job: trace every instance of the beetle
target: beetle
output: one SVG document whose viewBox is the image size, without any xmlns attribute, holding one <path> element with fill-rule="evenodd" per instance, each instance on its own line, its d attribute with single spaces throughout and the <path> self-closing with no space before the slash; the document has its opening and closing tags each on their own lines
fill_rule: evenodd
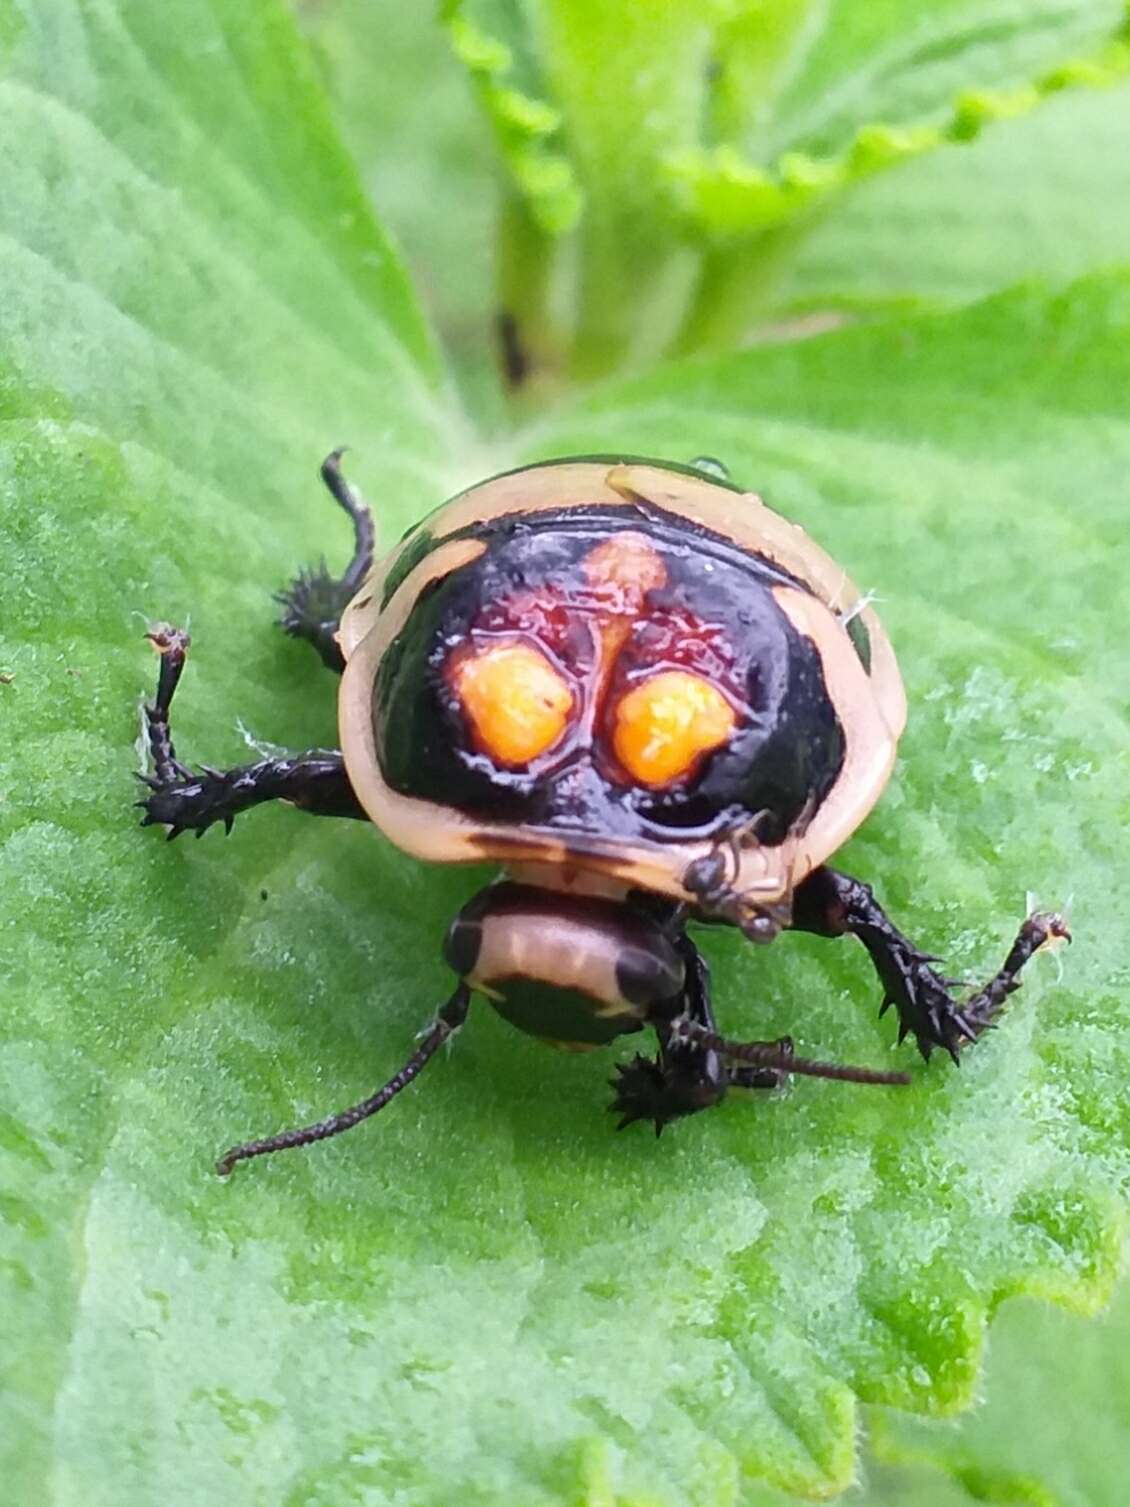
<svg viewBox="0 0 1130 1507">
<path fill-rule="evenodd" d="M 825 863 L 868 814 L 887 783 L 907 709 L 893 649 L 870 603 L 815 543 L 706 457 L 687 465 L 617 455 L 561 459 L 512 470 L 456 495 L 415 526 L 376 564 L 372 515 L 343 474 L 339 449 L 322 464 L 322 480 L 353 523 L 354 555 L 340 578 L 321 565 L 302 571 L 278 597 L 284 631 L 311 644 L 339 681 L 340 750 L 316 750 L 225 770 L 181 764 L 171 742 L 170 707 L 190 646 L 186 632 L 161 624 L 147 634 L 161 658 L 155 700 L 144 708 L 150 758 L 143 822 L 196 833 L 276 798 L 316 815 L 369 820 L 406 853 L 434 863 L 499 862 L 503 875 L 460 909 L 443 944 L 458 983 L 401 1069 L 371 1097 L 320 1122 L 231 1147 L 216 1164 L 223 1176 L 239 1161 L 338 1135 L 384 1108 L 464 1023 L 475 991 L 518 1028 L 558 1045 L 586 1050 L 650 1028 L 658 1051 L 618 1065 L 613 1104 L 621 1125 L 648 1119 L 656 1128 L 719 1103 L 730 1087 L 774 1088 L 794 1073 L 893 1086 L 909 1075 L 799 1058 L 791 1040 L 736 1042 L 716 1032 L 707 966 L 686 924 L 727 924 L 762 945 L 787 929 L 862 941 L 890 1006 L 925 1058 L 938 1046 L 954 1059 L 990 1027 L 1035 951 L 1070 934 L 1058 913 L 1029 914 L 997 975 L 966 999 L 889 920 L 868 886 Z"/>
</svg>

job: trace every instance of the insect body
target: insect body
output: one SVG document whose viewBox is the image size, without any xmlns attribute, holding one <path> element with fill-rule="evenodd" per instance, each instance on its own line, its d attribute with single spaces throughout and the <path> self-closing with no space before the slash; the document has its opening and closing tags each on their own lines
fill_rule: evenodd
<svg viewBox="0 0 1130 1507">
<path fill-rule="evenodd" d="M 1067 931 L 1058 915 L 1030 915 L 997 977 L 965 1003 L 886 917 L 867 887 L 824 863 L 873 807 L 889 776 L 906 707 L 892 648 L 875 614 L 836 564 L 794 526 L 707 469 L 610 457 L 549 462 L 496 477 L 443 504 L 374 566 L 370 516 L 342 476 L 337 452 L 322 467 L 327 486 L 355 522 L 356 554 L 341 580 L 305 571 L 282 596 L 284 629 L 311 642 L 340 679 L 341 748 L 195 774 L 175 759 L 167 718 L 189 641 L 169 627 L 149 635 L 163 657 L 156 701 L 147 709 L 153 766 L 143 820 L 201 832 L 263 801 L 282 797 L 315 814 L 368 818 L 408 854 L 439 863 L 498 861 L 505 873 L 460 910 L 443 951 L 459 982 L 407 1064 L 372 1098 L 318 1124 L 232 1148 L 218 1164 L 224 1173 L 238 1160 L 334 1135 L 376 1112 L 408 1083 L 466 1017 L 472 992 L 482 992 L 513 1025 L 557 1044 L 586 1049 L 650 1028 L 659 1051 L 619 1066 L 613 1105 L 624 1123 L 648 1118 L 656 1127 L 719 1102 L 729 1086 L 773 1087 L 791 1072 L 897 1084 L 907 1076 L 797 1058 L 790 1041 L 734 1043 L 716 1033 L 706 965 L 686 929 L 688 920 L 735 925 L 752 941 L 769 942 L 784 928 L 858 937 L 869 951 L 903 1035 L 912 1032 L 924 1057 L 939 1045 L 955 1057 L 990 1025 L 1034 950 Z"/>
</svg>

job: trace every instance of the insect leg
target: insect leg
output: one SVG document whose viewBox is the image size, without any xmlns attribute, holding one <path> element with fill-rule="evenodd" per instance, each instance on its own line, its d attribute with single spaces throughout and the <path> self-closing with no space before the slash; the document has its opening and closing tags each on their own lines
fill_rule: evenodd
<svg viewBox="0 0 1130 1507">
<path fill-rule="evenodd" d="M 200 836 L 210 826 L 221 820 L 229 832 L 237 814 L 253 806 L 273 799 L 282 799 L 314 814 L 367 819 L 347 777 L 339 750 L 319 750 L 269 759 L 222 771 L 204 765 L 196 773 L 177 759 L 170 729 L 170 705 L 183 671 L 190 639 L 183 631 L 161 624 L 147 635 L 161 657 L 156 700 L 145 708 L 148 747 L 153 763 L 154 774 L 139 776 L 150 792 L 138 805 L 145 811 L 141 825 L 165 824 L 170 840 L 191 827 Z"/>
<path fill-rule="evenodd" d="M 339 673 L 344 669 L 344 660 L 336 636 L 342 612 L 359 589 L 373 562 L 374 530 L 371 513 L 356 491 L 346 480 L 341 469 L 342 448 L 331 453 L 322 464 L 320 475 L 331 494 L 352 520 L 354 528 L 354 553 L 349 565 L 338 579 L 330 575 L 324 558 L 315 566 L 302 569 L 286 589 L 275 595 L 282 608 L 279 624 L 290 636 L 305 639 L 313 645 L 327 667 Z"/>
<path fill-rule="evenodd" d="M 684 990 L 672 1001 L 665 1001 L 650 1019 L 659 1040 L 659 1052 L 653 1060 L 638 1053 L 631 1062 L 616 1064 L 617 1077 L 609 1081 L 615 1093 L 609 1109 L 620 1115 L 619 1130 L 639 1119 L 652 1120 L 657 1137 L 669 1121 L 708 1108 L 723 1098 L 728 1079 L 717 1054 L 670 1040 L 672 1018 L 691 1016 L 713 1031 L 714 1021 L 710 1002 L 708 966 L 684 930 L 673 940 L 685 963 Z"/>
<path fill-rule="evenodd" d="M 859 938 L 868 951 L 884 990 L 883 1012 L 893 1004 L 899 1015 L 899 1041 L 913 1033 L 923 1058 L 929 1058 L 934 1046 L 942 1046 L 956 1062 L 961 1049 L 976 1040 L 992 1023 L 1008 996 L 1020 986 L 1019 973 L 1034 953 L 1055 938 L 1070 939 L 1064 919 L 1053 913 L 1035 913 L 1026 918 L 1002 968 L 983 989 L 961 1004 L 950 993 L 958 984 L 938 974 L 930 964 L 938 960 L 914 946 L 889 920 L 867 884 L 823 866 L 813 871 L 794 892 L 793 928 L 829 937 L 849 933 Z"/>
<path fill-rule="evenodd" d="M 682 948 L 687 967 L 688 984 L 684 1016 L 710 1033 L 716 1033 L 717 1029 L 710 1000 L 709 970 L 705 961 L 689 938 L 683 935 Z M 776 1089 L 783 1083 L 788 1075 L 785 1069 L 744 1064 L 728 1063 L 721 1070 L 728 1085 L 748 1089 Z M 697 1052 L 700 1060 L 713 1057 L 717 1054 L 689 1043 L 668 1040 L 663 1047 L 669 1059 L 680 1053 Z M 778 1041 L 753 1043 L 779 1055 L 791 1053 L 792 1041 L 786 1038 Z"/>
<path fill-rule="evenodd" d="M 629 1063 L 616 1065 L 618 1077 L 611 1082 L 616 1094 L 610 1108 L 621 1115 L 619 1129 L 640 1118 L 653 1121 L 658 1136 L 668 1121 L 707 1109 L 722 1100 L 728 1086 L 774 1088 L 787 1076 L 779 1067 L 741 1064 L 730 1066 L 712 1045 L 703 1045 L 694 1035 L 715 1035 L 715 1022 L 711 1004 L 708 966 L 691 939 L 683 932 L 675 943 L 685 963 L 685 985 L 675 1002 L 665 1002 L 650 1019 L 659 1040 L 659 1052 L 654 1060 L 638 1055 Z M 761 1043 L 779 1059 L 787 1044 Z"/>
<path fill-rule="evenodd" d="M 215 1165 L 220 1176 L 227 1176 L 237 1162 L 262 1155 L 306 1145 L 341 1134 L 377 1113 L 416 1078 L 442 1045 L 463 1025 L 469 1009 L 470 988 L 461 982 L 450 998 L 437 1013 L 436 1020 L 403 1066 L 372 1096 L 319 1122 L 237 1145 L 227 1150 Z"/>
</svg>

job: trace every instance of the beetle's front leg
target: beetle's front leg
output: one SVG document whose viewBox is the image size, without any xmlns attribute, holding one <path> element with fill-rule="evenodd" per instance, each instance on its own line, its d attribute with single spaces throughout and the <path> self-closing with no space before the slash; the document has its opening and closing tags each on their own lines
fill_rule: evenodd
<svg viewBox="0 0 1130 1507">
<path fill-rule="evenodd" d="M 155 702 L 145 707 L 148 746 L 155 772 L 140 776 L 151 792 L 139 804 L 145 812 L 142 825 L 165 824 L 170 840 L 189 828 L 201 836 L 208 827 L 221 820 L 229 832 L 237 814 L 253 806 L 273 799 L 282 799 L 314 814 L 367 819 L 346 774 L 342 757 L 338 750 L 317 750 L 220 771 L 203 765 L 197 773 L 177 760 L 170 729 L 170 706 L 184 667 L 190 640 L 184 631 L 160 624 L 147 635 L 161 658 Z"/>
<path fill-rule="evenodd" d="M 883 1012 L 893 1004 L 899 1013 L 899 1041 L 912 1032 L 924 1058 L 928 1059 L 935 1045 L 943 1047 L 957 1062 L 960 1049 L 976 1040 L 992 1024 L 1010 994 L 1020 987 L 1019 973 L 1035 952 L 1055 938 L 1071 939 L 1063 918 L 1055 913 L 1036 913 L 1026 918 L 1002 967 L 986 986 L 960 1005 L 950 993 L 956 984 L 938 974 L 931 965 L 936 959 L 914 946 L 888 918 L 866 884 L 824 866 L 815 870 L 794 892 L 793 928 L 829 937 L 849 933 L 859 938 L 869 953 L 884 990 Z"/>
</svg>

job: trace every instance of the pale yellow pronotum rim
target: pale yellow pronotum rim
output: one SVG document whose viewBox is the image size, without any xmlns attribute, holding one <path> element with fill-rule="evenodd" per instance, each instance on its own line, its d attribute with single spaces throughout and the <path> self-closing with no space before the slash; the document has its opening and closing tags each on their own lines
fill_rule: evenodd
<svg viewBox="0 0 1130 1507">
<path fill-rule="evenodd" d="M 636 497 L 696 522 L 775 563 L 811 588 L 814 597 L 785 584 L 773 588 L 775 598 L 798 632 L 812 639 L 826 668 L 826 684 L 846 739 L 845 760 L 836 781 L 805 831 L 776 848 L 745 847 L 735 887 L 771 901 L 786 896 L 797 882 L 838 848 L 871 810 L 887 782 L 906 715 L 905 694 L 891 645 L 876 615 L 842 569 L 800 529 L 771 510 L 753 493 L 736 493 L 704 479 L 645 464 L 581 461 L 550 464 L 492 479 L 455 498 L 425 521 L 435 541 L 482 520 L 559 508 L 608 507 Z M 418 858 L 439 862 L 540 862 L 602 873 L 630 885 L 689 900 L 679 880 L 689 863 L 711 852 L 712 841 L 664 844 L 641 840 L 576 839 L 553 831 L 478 822 L 454 809 L 392 792 L 381 775 L 372 726 L 372 690 L 379 663 L 426 585 L 479 556 L 486 546 L 471 537 L 438 544 L 400 584 L 383 612 L 379 609 L 383 582 L 408 540 L 379 562 L 343 616 L 338 638 L 347 661 L 339 704 L 341 744 L 350 780 L 369 816 L 389 839 Z M 843 621 L 860 615 L 870 636 L 871 669 L 868 675 L 843 629 Z"/>
</svg>

